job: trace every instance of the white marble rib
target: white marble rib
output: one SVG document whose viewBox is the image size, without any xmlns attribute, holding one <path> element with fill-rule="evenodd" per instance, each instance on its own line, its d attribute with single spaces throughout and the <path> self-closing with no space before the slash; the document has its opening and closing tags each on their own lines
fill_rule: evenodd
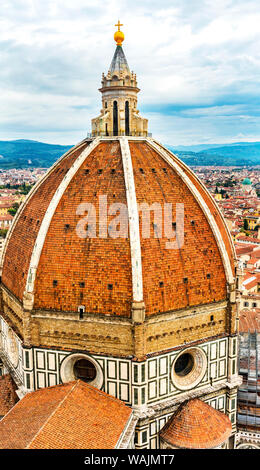
<svg viewBox="0 0 260 470">
<path fill-rule="evenodd" d="M 132 163 L 128 140 L 125 136 L 119 138 L 120 143 L 126 189 L 127 204 L 128 208 L 129 226 L 130 245 L 131 253 L 132 275 L 133 302 L 134 301 L 138 302 L 143 300 L 143 284 L 142 271 L 141 250 L 139 226 L 139 217 L 136 197 L 135 186 Z"/>
</svg>

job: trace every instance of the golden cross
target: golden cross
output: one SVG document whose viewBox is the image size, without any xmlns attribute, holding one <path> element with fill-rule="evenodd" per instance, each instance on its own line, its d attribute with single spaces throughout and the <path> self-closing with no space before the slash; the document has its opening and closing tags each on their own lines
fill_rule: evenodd
<svg viewBox="0 0 260 470">
<path fill-rule="evenodd" d="M 120 31 L 120 26 L 124 26 L 123 25 L 122 23 L 121 25 L 119 19 L 117 24 L 114 25 L 118 27 L 118 31 Z"/>
</svg>

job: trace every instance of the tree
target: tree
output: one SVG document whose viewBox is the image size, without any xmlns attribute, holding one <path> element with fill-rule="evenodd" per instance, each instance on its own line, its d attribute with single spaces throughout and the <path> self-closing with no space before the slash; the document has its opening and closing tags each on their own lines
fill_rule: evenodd
<svg viewBox="0 0 260 470">
<path fill-rule="evenodd" d="M 1 238 L 5 238 L 7 234 L 8 230 L 9 229 L 0 229 L 0 236 Z"/>
<path fill-rule="evenodd" d="M 20 187 L 19 185 L 19 190 L 21 194 L 27 195 L 31 189 L 33 185 L 27 184 L 24 182 Z"/>
<path fill-rule="evenodd" d="M 12 207 L 8 209 L 8 212 L 13 216 L 15 215 L 18 209 L 20 204 L 16 202 L 12 205 Z"/>
</svg>

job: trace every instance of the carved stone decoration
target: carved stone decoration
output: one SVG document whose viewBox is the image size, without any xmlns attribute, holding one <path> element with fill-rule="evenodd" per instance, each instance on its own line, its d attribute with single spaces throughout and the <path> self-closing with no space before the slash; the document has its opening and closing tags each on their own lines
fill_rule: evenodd
<svg viewBox="0 0 260 470">
<path fill-rule="evenodd" d="M 171 378 L 173 383 L 175 387 L 181 390 L 188 390 L 195 387 L 203 378 L 205 374 L 207 367 L 207 358 L 205 353 L 202 349 L 194 347 L 182 351 L 175 359 L 172 365 Z"/>
<path fill-rule="evenodd" d="M 19 352 L 17 340 L 15 334 L 11 328 L 8 329 L 7 342 L 8 356 L 12 364 L 15 368 L 18 366 L 19 358 Z"/>
</svg>

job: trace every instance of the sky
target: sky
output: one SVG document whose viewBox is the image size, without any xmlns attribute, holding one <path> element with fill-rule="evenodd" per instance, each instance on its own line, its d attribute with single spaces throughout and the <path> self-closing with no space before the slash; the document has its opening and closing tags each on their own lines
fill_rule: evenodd
<svg viewBox="0 0 260 470">
<path fill-rule="evenodd" d="M 149 132 L 164 144 L 172 146 L 260 140 L 260 4 L 259 0 L 89 0 L 0 0 L 0 140 L 29 139 L 52 143 L 72 145 L 84 139 L 91 128 L 91 119 L 99 114 L 101 107 L 101 95 L 99 91 L 102 72 L 107 72 L 115 50 L 114 33 L 116 29 L 114 25 L 120 19 L 125 37 L 123 48 L 130 67 L 137 75 L 138 85 L 141 90 L 138 96 L 138 106 L 141 115 L 149 119 Z"/>
</svg>

